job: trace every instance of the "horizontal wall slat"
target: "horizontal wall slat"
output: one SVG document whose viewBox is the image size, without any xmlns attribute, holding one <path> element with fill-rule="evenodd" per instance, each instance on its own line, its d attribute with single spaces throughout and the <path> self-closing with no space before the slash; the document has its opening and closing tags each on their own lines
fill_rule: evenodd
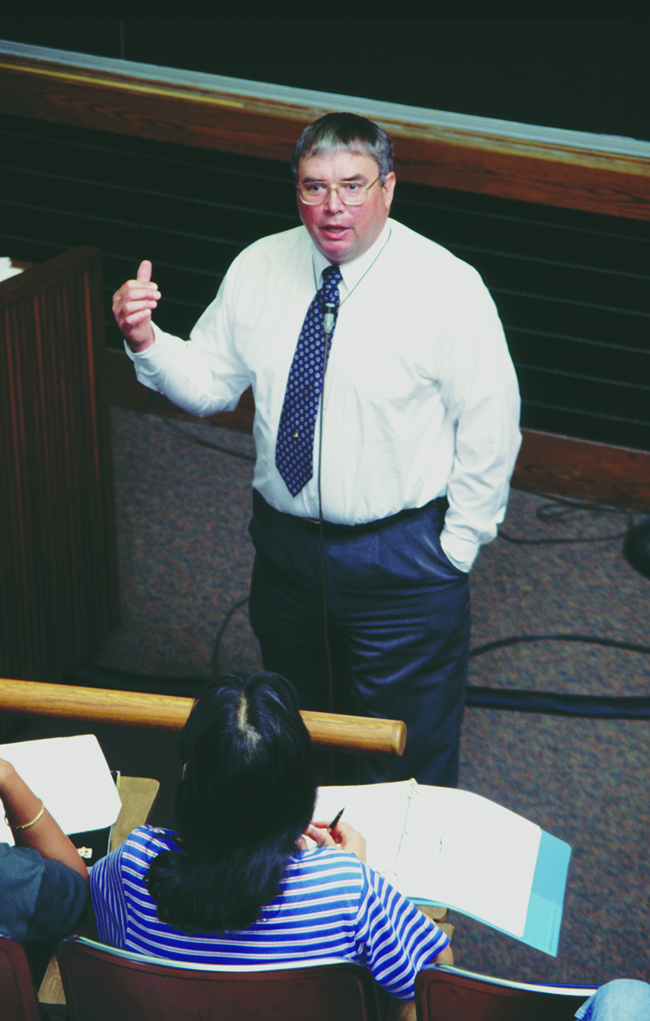
<svg viewBox="0 0 650 1021">
<path fill-rule="evenodd" d="M 332 108 L 332 104 L 314 103 L 285 102 L 268 96 L 196 88 L 181 84 L 172 85 L 116 73 L 4 53 L 0 54 L 0 112 L 165 141 L 287 161 L 301 127 Z M 439 124 L 435 125 L 376 117 L 394 138 L 397 174 L 405 181 L 635 219 L 650 220 L 650 158 L 477 131 L 473 132 Z M 372 102 L 359 99 L 359 112 L 372 114 Z"/>
</svg>

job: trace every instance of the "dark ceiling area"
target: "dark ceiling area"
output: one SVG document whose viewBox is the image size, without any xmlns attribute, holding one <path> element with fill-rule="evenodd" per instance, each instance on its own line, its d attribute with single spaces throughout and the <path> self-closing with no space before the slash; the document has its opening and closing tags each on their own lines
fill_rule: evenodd
<svg viewBox="0 0 650 1021">
<path fill-rule="evenodd" d="M 323 19 L 123 19 L 0 19 L 0 37 L 25 43 L 278 84 L 513 121 L 650 140 L 648 53 L 650 38 L 650 19 Z"/>
</svg>

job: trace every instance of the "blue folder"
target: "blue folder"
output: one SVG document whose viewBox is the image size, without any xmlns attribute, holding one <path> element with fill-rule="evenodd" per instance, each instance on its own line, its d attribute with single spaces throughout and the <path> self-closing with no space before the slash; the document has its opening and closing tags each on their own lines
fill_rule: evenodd
<svg viewBox="0 0 650 1021">
<path fill-rule="evenodd" d="M 520 935 L 495 925 L 480 916 L 463 909 L 462 913 L 467 915 L 552 956 L 556 957 L 562 918 L 564 897 L 571 851 L 571 847 L 565 842 L 542 830 L 527 912 L 524 933 Z M 461 910 L 449 902 L 449 909 Z M 428 903 L 422 899 L 421 903 Z"/>
</svg>

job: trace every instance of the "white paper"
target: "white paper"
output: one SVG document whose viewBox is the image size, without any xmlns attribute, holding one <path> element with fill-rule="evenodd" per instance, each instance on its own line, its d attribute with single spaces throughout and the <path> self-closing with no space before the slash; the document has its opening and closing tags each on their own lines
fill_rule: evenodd
<svg viewBox="0 0 650 1021">
<path fill-rule="evenodd" d="M 23 272 L 24 271 L 20 268 L 12 266 L 12 261 L 10 257 L 0 257 L 0 282 L 6 279 L 8 279 Z"/>
<path fill-rule="evenodd" d="M 21 776 L 67 834 L 101 829 L 113 825 L 121 808 L 119 795 L 98 741 L 94 734 L 64 737 L 0 745 L 0 757 L 12 763 Z M 13 844 L 13 835 L 5 823 L 3 811 L 0 823 L 0 841 Z"/>
<path fill-rule="evenodd" d="M 406 896 L 415 901 L 428 901 L 457 909 L 517 936 L 523 935 L 541 835 L 541 828 L 480 795 L 455 789 L 424 786 L 406 781 L 401 783 L 320 789 L 315 815 L 319 819 L 331 818 L 345 805 L 344 818 L 367 838 L 367 863 L 383 875 Z"/>
</svg>

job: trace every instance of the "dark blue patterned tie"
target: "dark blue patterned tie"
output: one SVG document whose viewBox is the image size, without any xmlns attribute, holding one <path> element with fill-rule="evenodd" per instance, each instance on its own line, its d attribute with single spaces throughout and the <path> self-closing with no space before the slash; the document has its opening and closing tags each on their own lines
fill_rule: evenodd
<svg viewBox="0 0 650 1021">
<path fill-rule="evenodd" d="M 306 314 L 290 370 L 277 435 L 275 460 L 276 466 L 292 496 L 296 496 L 313 475 L 313 446 L 316 416 L 323 383 L 323 362 L 326 335 L 323 326 L 326 302 L 337 307 L 340 301 L 338 285 L 342 278 L 339 266 L 328 266 L 323 272 L 323 285 L 314 298 Z"/>
</svg>

